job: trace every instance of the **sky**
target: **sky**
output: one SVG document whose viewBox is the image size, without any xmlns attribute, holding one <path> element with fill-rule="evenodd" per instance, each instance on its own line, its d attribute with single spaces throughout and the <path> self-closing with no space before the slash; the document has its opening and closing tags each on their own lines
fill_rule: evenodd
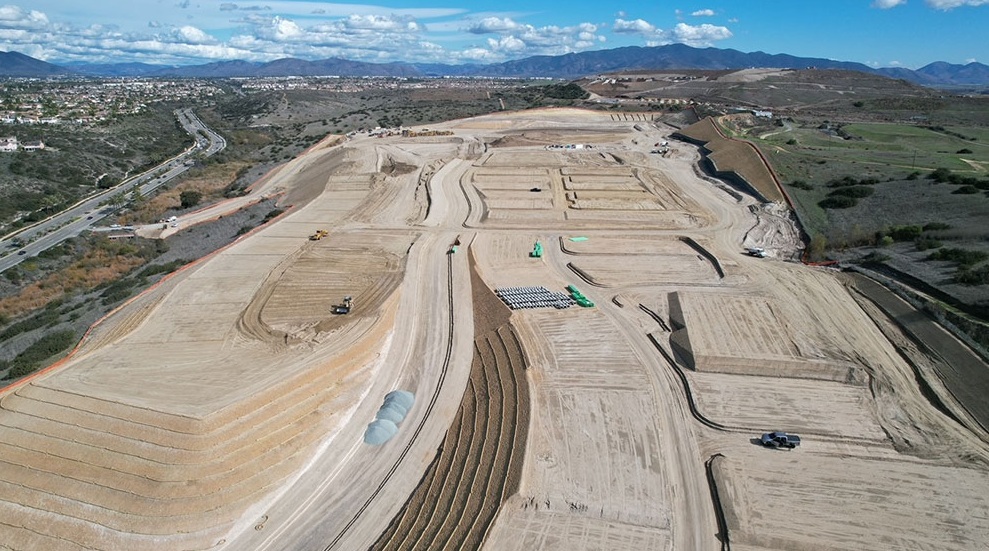
<svg viewBox="0 0 989 551">
<path fill-rule="evenodd" d="M 184 65 L 228 60 L 267 61 L 288 57 L 312 60 L 335 57 L 372 62 L 492 63 L 538 55 L 552 55 L 629 46 L 652 46 L 676 43 L 861 62 L 871 66 L 918 68 L 936 60 L 954 63 L 989 62 L 989 0 L 659 0 L 630 2 L 598 0 L 502 0 L 484 4 L 443 0 L 381 1 L 370 3 L 327 2 L 316 0 L 35 0 L 0 0 L 0 50 L 19 52 L 54 63 L 82 61 L 98 63 L 127 62 Z"/>
</svg>

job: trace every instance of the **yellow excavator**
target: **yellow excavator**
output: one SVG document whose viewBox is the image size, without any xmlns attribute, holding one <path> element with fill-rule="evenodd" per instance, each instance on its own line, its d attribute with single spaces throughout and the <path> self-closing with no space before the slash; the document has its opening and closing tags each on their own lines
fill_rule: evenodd
<svg viewBox="0 0 989 551">
<path fill-rule="evenodd" d="M 309 236 L 309 240 L 316 241 L 320 240 L 328 235 L 328 230 L 319 229 L 313 234 Z"/>
</svg>

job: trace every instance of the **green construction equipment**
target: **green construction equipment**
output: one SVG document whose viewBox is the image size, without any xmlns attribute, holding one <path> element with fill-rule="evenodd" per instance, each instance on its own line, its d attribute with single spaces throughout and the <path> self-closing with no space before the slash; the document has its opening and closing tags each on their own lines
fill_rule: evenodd
<svg viewBox="0 0 989 551">
<path fill-rule="evenodd" d="M 593 307 L 596 305 L 584 296 L 575 286 L 571 284 L 566 287 L 567 291 L 569 291 L 573 299 L 579 306 L 584 307 Z"/>
<path fill-rule="evenodd" d="M 543 248 L 540 242 L 536 241 L 533 249 L 531 253 L 530 252 L 530 257 L 535 258 L 541 258 L 543 254 Z"/>
</svg>

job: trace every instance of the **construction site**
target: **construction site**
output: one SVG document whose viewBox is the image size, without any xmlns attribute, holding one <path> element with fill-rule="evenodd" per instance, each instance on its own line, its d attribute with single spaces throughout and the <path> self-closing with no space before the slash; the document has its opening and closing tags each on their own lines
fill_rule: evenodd
<svg viewBox="0 0 989 551">
<path fill-rule="evenodd" d="M 944 362 L 888 313 L 895 301 L 838 270 L 799 264 L 803 243 L 785 204 L 766 203 L 703 172 L 699 146 L 670 138 L 678 130 L 659 121 L 577 109 L 543 109 L 465 119 L 384 137 L 331 137 L 269 174 L 244 197 L 207 208 L 147 235 L 156 238 L 223 214 L 259 197 L 277 197 L 287 211 L 227 247 L 178 271 L 95 324 L 68 358 L 0 392 L 0 550 L 340 550 L 367 549 L 756 550 L 984 549 L 989 537 L 989 434 L 983 412 L 941 380 Z M 800 434 L 802 445 L 791 450 L 764 447 L 759 435 L 778 430 Z M 935 339 L 954 339 L 929 321 Z"/>
</svg>

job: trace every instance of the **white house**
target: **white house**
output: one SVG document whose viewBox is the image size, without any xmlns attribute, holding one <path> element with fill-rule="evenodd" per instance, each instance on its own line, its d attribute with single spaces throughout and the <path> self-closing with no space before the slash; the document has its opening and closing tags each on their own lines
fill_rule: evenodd
<svg viewBox="0 0 989 551">
<path fill-rule="evenodd" d="M 0 140 L 0 152 L 15 152 L 18 148 L 18 141 L 16 137 L 2 137 Z"/>
</svg>

